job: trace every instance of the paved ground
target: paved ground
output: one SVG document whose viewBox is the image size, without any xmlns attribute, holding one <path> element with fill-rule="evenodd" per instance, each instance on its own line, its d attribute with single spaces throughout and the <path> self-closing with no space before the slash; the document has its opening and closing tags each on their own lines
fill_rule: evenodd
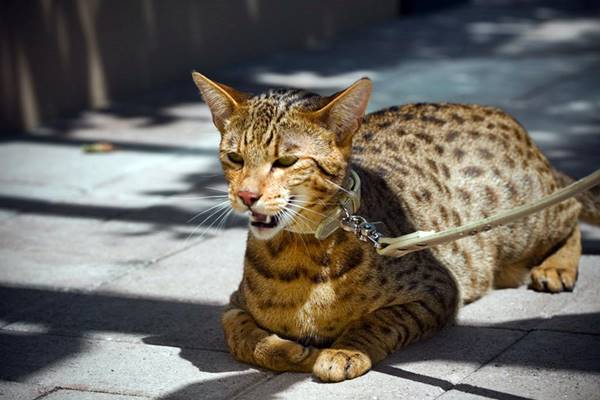
<svg viewBox="0 0 600 400">
<path fill-rule="evenodd" d="M 104 400 L 154 398 L 165 399 L 311 399 L 411 399 L 434 398 L 449 399 L 600 398 L 600 255 L 600 230 L 586 226 L 579 282 L 575 292 L 555 295 L 533 293 L 525 288 L 498 291 L 463 309 L 456 325 L 435 338 L 392 355 L 364 377 L 340 384 L 321 384 L 304 374 L 275 374 L 235 362 L 226 351 L 218 321 L 221 308 L 240 279 L 245 220 L 232 218 L 220 233 L 208 228 L 214 220 L 189 219 L 221 200 L 197 197 L 218 195 L 223 187 L 215 153 L 218 136 L 187 75 L 183 82 L 100 112 L 84 112 L 37 130 L 34 135 L 17 137 L 0 143 L 0 399 L 51 399 Z M 600 15 L 575 1 L 553 3 L 485 1 L 419 18 L 403 19 L 349 35 L 334 44 L 314 44 L 311 50 L 278 54 L 215 72 L 211 75 L 250 90 L 272 85 L 303 86 L 323 92 L 335 91 L 364 74 L 373 78 L 375 89 L 371 109 L 402 102 L 440 100 L 497 104 L 515 113 L 557 166 L 579 177 L 600 166 Z M 119 149 L 109 154 L 84 154 L 80 146 L 100 140 L 111 140 Z"/>
</svg>

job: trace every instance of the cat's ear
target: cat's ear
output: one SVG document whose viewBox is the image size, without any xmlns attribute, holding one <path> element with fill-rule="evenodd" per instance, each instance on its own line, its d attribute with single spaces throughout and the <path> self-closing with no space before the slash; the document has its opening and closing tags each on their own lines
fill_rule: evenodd
<svg viewBox="0 0 600 400">
<path fill-rule="evenodd" d="M 336 133 L 338 144 L 347 144 L 348 141 L 360 126 L 365 113 L 372 88 L 371 80 L 367 78 L 362 78 L 346 89 L 331 96 L 327 104 L 315 112 L 315 116 L 330 130 Z"/>
<path fill-rule="evenodd" d="M 226 85 L 212 81 L 203 75 L 194 71 L 192 75 L 194 81 L 211 112 L 215 126 L 222 132 L 226 121 L 236 110 L 240 104 L 251 96 L 246 93 L 240 92 Z"/>
</svg>

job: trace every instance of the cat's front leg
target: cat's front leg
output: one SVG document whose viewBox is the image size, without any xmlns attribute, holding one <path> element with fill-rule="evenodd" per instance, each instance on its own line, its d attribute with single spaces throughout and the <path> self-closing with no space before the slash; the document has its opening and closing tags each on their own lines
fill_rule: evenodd
<svg viewBox="0 0 600 400">
<path fill-rule="evenodd" d="M 314 365 L 313 372 L 320 380 L 328 382 L 336 382 L 354 378 L 365 373 L 376 363 L 382 360 L 390 353 L 396 349 L 416 340 L 429 336 L 444 326 L 450 318 L 445 317 L 446 313 L 432 302 L 422 300 L 404 304 L 385 307 L 377 310 L 352 323 L 334 343 L 330 348 L 321 351 Z"/>
<path fill-rule="evenodd" d="M 320 350 L 310 347 L 306 347 L 296 342 L 284 339 L 259 327 L 249 313 L 239 308 L 233 308 L 226 311 L 222 316 L 222 320 L 226 341 L 232 355 L 240 361 L 277 371 L 311 372 Z"/>
</svg>

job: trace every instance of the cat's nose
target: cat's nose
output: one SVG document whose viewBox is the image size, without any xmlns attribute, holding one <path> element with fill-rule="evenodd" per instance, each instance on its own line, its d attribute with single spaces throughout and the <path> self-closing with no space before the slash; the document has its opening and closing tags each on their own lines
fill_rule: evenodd
<svg viewBox="0 0 600 400">
<path fill-rule="evenodd" d="M 238 195 L 244 204 L 249 207 L 253 205 L 261 196 L 260 194 L 249 191 L 240 191 L 239 190 Z"/>
</svg>

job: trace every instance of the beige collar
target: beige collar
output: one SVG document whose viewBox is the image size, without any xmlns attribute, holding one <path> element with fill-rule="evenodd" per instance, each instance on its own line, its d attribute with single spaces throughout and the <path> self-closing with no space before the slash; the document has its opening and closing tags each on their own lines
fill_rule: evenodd
<svg viewBox="0 0 600 400">
<path fill-rule="evenodd" d="M 341 218 L 344 214 L 344 209 L 352 213 L 356 213 L 360 207 L 361 187 L 361 182 L 359 176 L 354 170 L 351 170 L 348 178 L 348 185 L 345 185 L 347 189 L 341 192 L 339 200 L 340 205 L 328 213 L 317 227 L 314 233 L 315 237 L 319 240 L 323 240 L 340 228 L 340 222 Z"/>
</svg>

